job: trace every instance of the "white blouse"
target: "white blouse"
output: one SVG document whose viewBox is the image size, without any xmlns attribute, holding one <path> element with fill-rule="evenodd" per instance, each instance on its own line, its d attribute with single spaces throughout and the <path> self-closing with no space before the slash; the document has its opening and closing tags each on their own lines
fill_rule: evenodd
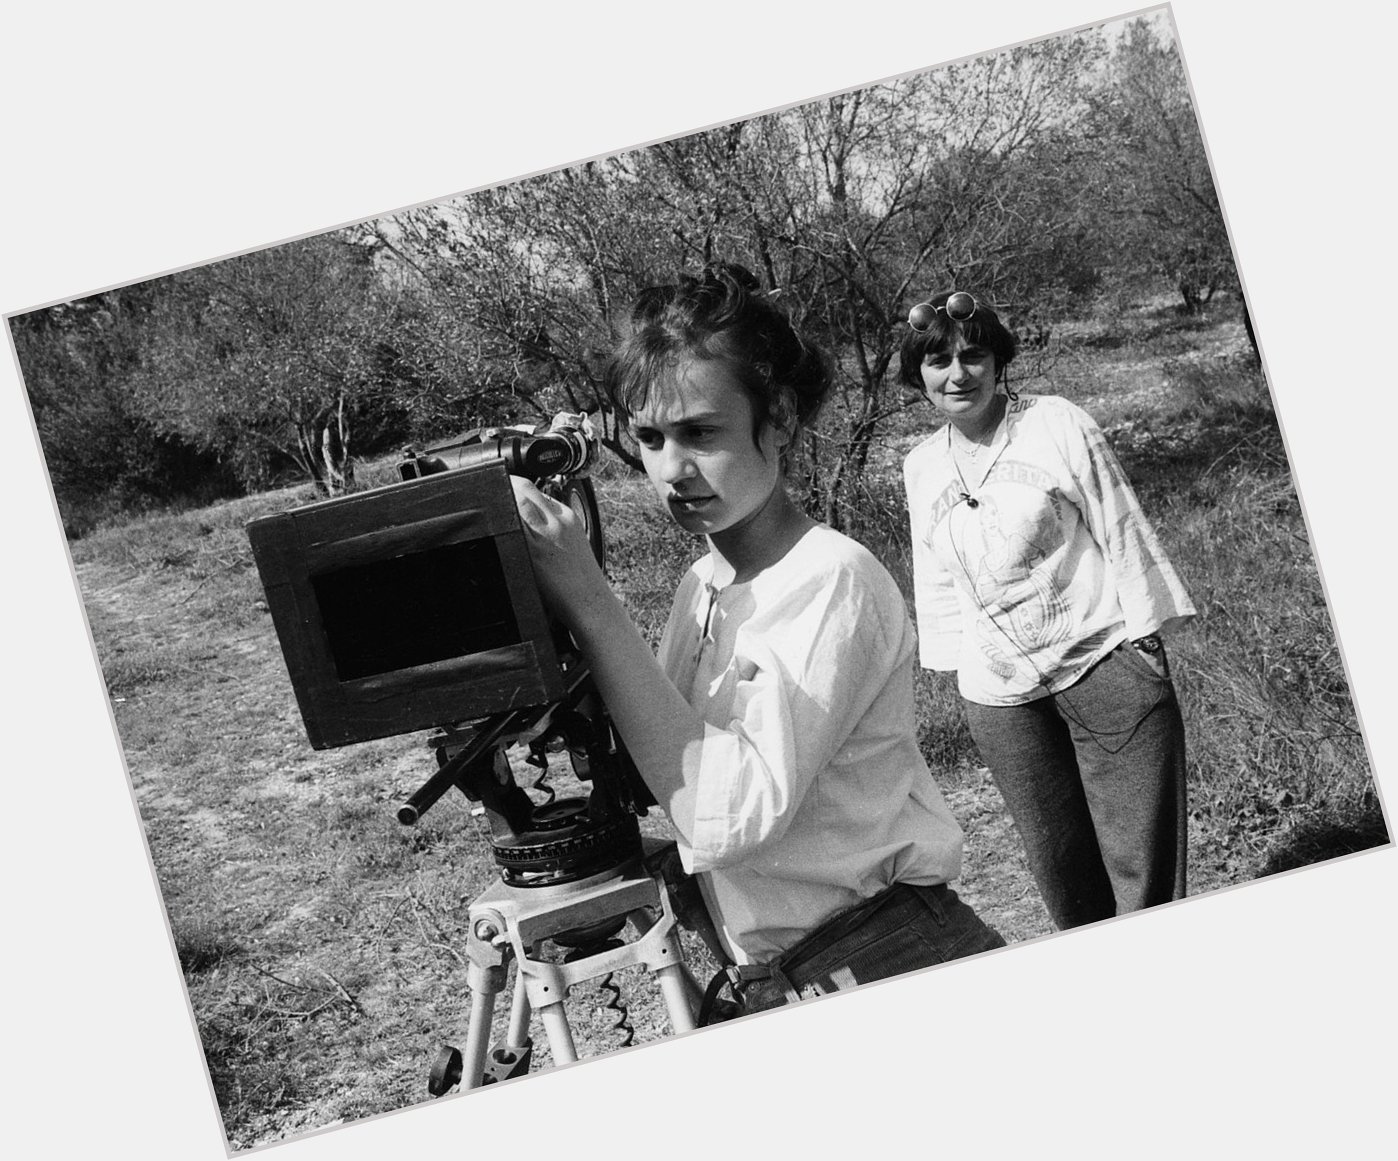
<svg viewBox="0 0 1398 1161">
<path fill-rule="evenodd" d="M 686 869 L 698 875 L 720 934 L 738 963 L 766 960 L 793 944 L 827 917 L 898 881 L 924 886 L 952 880 L 960 870 L 962 836 L 917 746 L 913 690 L 915 636 L 903 596 L 889 574 L 864 547 L 820 524 L 776 563 L 750 581 L 714 590 L 712 558 L 698 560 L 679 586 L 660 648 L 660 661 L 670 679 L 707 722 L 705 737 L 684 756 L 684 779 L 698 788 L 691 842 L 678 844 Z"/>
</svg>

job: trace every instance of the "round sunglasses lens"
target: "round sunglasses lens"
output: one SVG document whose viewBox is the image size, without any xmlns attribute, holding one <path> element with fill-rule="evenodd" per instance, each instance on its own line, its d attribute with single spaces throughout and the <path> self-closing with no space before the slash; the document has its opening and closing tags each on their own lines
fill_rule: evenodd
<svg viewBox="0 0 1398 1161">
<path fill-rule="evenodd" d="M 976 311 L 976 300 L 967 292 L 955 292 L 946 300 L 945 309 L 950 318 L 959 321 L 963 321 L 970 318 Z"/>
<path fill-rule="evenodd" d="M 921 332 L 929 328 L 935 317 L 935 308 L 929 303 L 924 302 L 916 305 L 910 312 L 908 318 L 908 325 L 916 331 Z"/>
</svg>

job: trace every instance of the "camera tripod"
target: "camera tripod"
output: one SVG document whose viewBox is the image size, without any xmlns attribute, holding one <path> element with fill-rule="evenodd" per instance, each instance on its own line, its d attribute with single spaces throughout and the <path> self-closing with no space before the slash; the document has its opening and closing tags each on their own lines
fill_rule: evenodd
<svg viewBox="0 0 1398 1161">
<path fill-rule="evenodd" d="M 519 888 L 500 883 L 489 888 L 469 906 L 467 952 L 471 1005 L 464 1051 L 446 1047 L 433 1067 L 428 1091 L 441 1096 L 457 1084 L 469 1088 L 525 1074 L 531 1062 L 530 1017 L 537 1011 L 555 1064 L 569 1064 L 579 1059 L 564 1004 L 571 987 L 629 968 L 642 967 L 655 975 L 674 1032 L 684 1032 L 696 1027 L 671 902 L 662 877 L 638 858 L 615 871 L 556 887 Z M 496 999 L 504 989 L 512 962 L 516 971 L 506 1039 L 488 1048 Z M 549 941 L 574 950 L 561 964 L 539 959 L 542 946 Z M 639 935 L 628 944 L 614 938 L 629 921 Z M 669 845 L 649 840 L 647 854 L 653 856 Z"/>
<path fill-rule="evenodd" d="M 610 975 L 637 966 L 654 974 L 675 1032 L 696 1027 L 677 931 L 675 907 L 658 864 L 673 844 L 642 839 L 637 826 L 638 796 L 645 793 L 614 733 L 585 667 L 578 665 L 568 671 L 565 698 L 552 705 L 509 711 L 464 728 L 446 727 L 433 738 L 441 768 L 397 811 L 400 822 L 412 823 L 453 785 L 482 806 L 491 823 L 493 852 L 502 877 L 468 906 L 467 960 L 471 1007 L 464 1051 L 445 1047 L 430 1072 L 429 1091 L 439 1097 L 457 1085 L 468 1088 L 525 1074 L 531 1062 L 530 1018 L 537 1011 L 555 1064 L 573 1063 L 578 1057 L 564 1005 L 570 988 L 596 978 L 618 998 L 608 1006 L 626 1017 Z M 558 741 L 568 752 L 577 775 L 594 783 L 589 797 L 534 802 L 515 781 L 506 750 L 518 740 L 530 744 L 530 762 L 546 768 L 545 742 Z M 493 1048 L 488 1046 L 496 1002 L 514 965 L 515 979 L 506 1038 Z M 548 942 L 566 951 L 561 964 L 542 958 Z M 618 938 L 629 925 L 636 935 L 629 943 Z"/>
</svg>

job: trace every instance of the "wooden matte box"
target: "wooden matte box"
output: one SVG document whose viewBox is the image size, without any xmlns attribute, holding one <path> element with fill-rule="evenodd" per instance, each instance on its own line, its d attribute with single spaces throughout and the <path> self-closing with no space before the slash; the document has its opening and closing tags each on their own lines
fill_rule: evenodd
<svg viewBox="0 0 1398 1161">
<path fill-rule="evenodd" d="M 565 690 L 553 643 L 553 629 L 541 603 L 505 465 L 488 463 L 325 501 L 249 522 L 247 531 L 298 705 L 312 746 L 323 750 L 559 700 Z"/>
</svg>

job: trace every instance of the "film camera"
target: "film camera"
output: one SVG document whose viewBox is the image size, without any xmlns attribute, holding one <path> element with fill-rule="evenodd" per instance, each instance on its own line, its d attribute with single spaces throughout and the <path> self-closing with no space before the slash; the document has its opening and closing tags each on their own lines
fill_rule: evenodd
<svg viewBox="0 0 1398 1161">
<path fill-rule="evenodd" d="M 532 1063 L 531 1012 L 539 1013 L 555 1064 L 578 1059 L 564 1004 L 572 987 L 595 979 L 629 1044 L 633 1032 L 613 974 L 640 966 L 655 977 L 675 1031 L 694 1028 L 692 983 L 683 965 L 666 865 L 673 865 L 674 845 L 642 838 L 637 821 L 655 802 L 634 769 L 568 632 L 547 616 L 539 595 L 509 476 L 526 476 L 579 515 L 600 564 L 604 546 L 595 494 L 586 474 L 598 447 L 586 417 L 563 413 L 544 431 L 515 427 L 477 429 L 456 440 L 404 454 L 398 483 L 252 521 L 248 527 L 253 552 L 308 737 L 315 748 L 337 747 L 427 729 L 439 769 L 398 809 L 398 820 L 409 825 L 453 786 L 483 807 L 500 878 L 468 906 L 466 959 L 471 1008 L 464 1049 L 444 1046 L 428 1075 L 432 1096 L 524 1074 Z M 565 750 L 588 794 L 537 802 L 517 783 L 509 749 L 527 746 L 527 762 L 547 771 L 549 750 Z M 506 1035 L 491 1046 L 492 1013 L 513 965 L 515 981 Z"/>
<path fill-rule="evenodd" d="M 399 819 L 409 825 L 453 786 L 484 806 L 502 879 L 514 887 L 554 885 L 595 875 L 640 854 L 637 817 L 654 804 L 619 741 L 568 633 L 548 618 L 541 602 L 508 475 L 526 476 L 579 514 L 600 564 L 605 548 L 595 496 L 587 474 L 598 446 L 586 417 L 562 413 L 543 431 L 522 427 L 481 428 L 421 452 L 406 448 L 396 484 L 255 520 L 247 527 L 253 552 L 308 737 L 317 750 L 427 729 L 440 768 L 399 810 Z M 503 750 L 514 741 L 528 744 L 531 764 L 546 769 L 548 748 L 565 748 L 577 775 L 591 784 L 590 795 L 536 804 L 516 782 Z"/>
</svg>

